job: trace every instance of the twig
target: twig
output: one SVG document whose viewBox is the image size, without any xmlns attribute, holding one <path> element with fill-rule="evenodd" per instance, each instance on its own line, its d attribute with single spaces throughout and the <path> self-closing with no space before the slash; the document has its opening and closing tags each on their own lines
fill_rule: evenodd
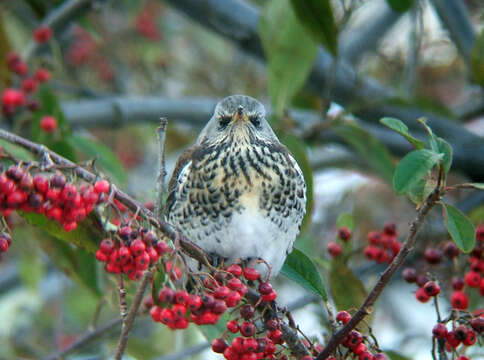
<svg viewBox="0 0 484 360">
<path fill-rule="evenodd" d="M 167 119 L 163 117 L 160 120 L 160 125 L 157 129 L 157 133 L 159 149 L 158 155 L 159 157 L 159 166 L 157 182 L 157 197 L 155 207 L 155 215 L 160 219 L 162 218 L 163 200 L 165 192 L 165 180 L 167 173 L 166 174 L 165 157 L 165 143 L 166 133 Z"/>
<path fill-rule="evenodd" d="M 146 271 L 145 275 L 141 283 L 138 288 L 134 298 L 130 309 L 125 322 L 124 322 L 114 358 L 116 360 L 121 360 L 129 337 L 129 334 L 134 324 L 134 321 L 136 317 L 145 291 L 148 285 L 151 281 L 153 273 L 152 268 L 151 270 Z"/>
<path fill-rule="evenodd" d="M 124 285 L 123 279 L 121 274 L 118 274 L 118 284 L 119 300 L 120 314 L 121 318 L 123 321 L 123 328 L 126 324 L 126 320 L 128 309 L 128 307 L 126 299 L 126 291 Z"/>
<path fill-rule="evenodd" d="M 44 358 L 44 360 L 51 360 L 62 359 L 67 355 L 79 349 L 91 342 L 99 339 L 110 331 L 116 327 L 122 322 L 121 318 L 115 318 L 103 325 L 94 330 L 87 332 L 67 347 L 64 349 L 55 353 L 51 354 Z"/>
<path fill-rule="evenodd" d="M 410 225 L 409 233 L 400 251 L 397 255 L 381 275 L 378 281 L 373 288 L 358 310 L 347 324 L 331 337 L 324 349 L 318 356 L 316 360 L 323 360 L 330 356 L 348 333 L 357 326 L 362 319 L 373 311 L 373 306 L 381 293 L 393 275 L 403 263 L 413 247 L 415 243 L 417 234 L 423 223 L 424 218 L 440 198 L 440 180 L 433 192 L 429 195 L 424 203 L 417 212 L 417 215 Z M 439 179 L 442 177 L 439 173 Z"/>
</svg>

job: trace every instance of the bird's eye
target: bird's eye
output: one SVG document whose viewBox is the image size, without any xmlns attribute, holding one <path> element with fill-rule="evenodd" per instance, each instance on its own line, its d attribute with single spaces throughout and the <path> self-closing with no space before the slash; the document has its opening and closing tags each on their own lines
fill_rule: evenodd
<svg viewBox="0 0 484 360">
<path fill-rule="evenodd" d="M 221 130 L 226 128 L 230 122 L 231 120 L 231 116 L 227 115 L 221 115 L 219 119 L 219 127 Z"/>
<path fill-rule="evenodd" d="M 257 115 L 251 115 L 249 116 L 249 120 L 256 128 L 260 127 L 261 122 L 260 121 L 260 117 Z"/>
</svg>

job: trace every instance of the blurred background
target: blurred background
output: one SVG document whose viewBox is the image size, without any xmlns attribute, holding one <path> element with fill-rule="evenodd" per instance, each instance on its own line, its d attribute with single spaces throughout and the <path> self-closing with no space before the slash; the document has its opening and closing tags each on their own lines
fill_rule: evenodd
<svg viewBox="0 0 484 360">
<path fill-rule="evenodd" d="M 479 0 L 386 1 L 382 0 L 331 0 L 331 7 L 316 17 L 324 30 L 313 36 L 310 24 L 315 18 L 293 10 L 290 1 L 208 0 L 127 1 L 97 0 L 5 0 L 0 5 L 0 89 L 19 86 L 21 79 L 9 70 L 4 60 L 9 52 L 18 52 L 31 70 L 42 66 L 52 74 L 47 87 L 58 107 L 64 136 L 71 147 L 62 149 L 80 161 L 98 157 L 100 169 L 120 187 L 142 202 L 154 200 L 158 156 L 155 130 L 161 116 L 168 117 L 167 166 L 169 174 L 180 152 L 193 142 L 218 100 L 231 94 L 246 94 L 261 100 L 271 111 L 272 123 L 282 141 L 297 155 L 307 178 L 311 178 L 312 205 L 308 223 L 297 242 L 297 247 L 312 254 L 335 304 L 356 309 L 384 267 L 362 257 L 368 231 L 381 229 L 385 223 L 395 222 L 402 239 L 415 213 L 414 203 L 393 193 L 390 180 L 397 160 L 412 149 L 406 141 L 377 122 L 382 116 L 395 117 L 405 122 L 415 136 L 425 139 L 425 130 L 416 120 L 425 116 L 435 133 L 453 144 L 454 162 L 448 183 L 471 181 L 484 183 L 484 3 Z M 104 274 L 94 262 L 91 274 L 84 274 L 84 255 L 66 256 L 69 251 L 43 242 L 43 234 L 14 217 L 14 238 L 10 252 L 0 260 L 0 359 L 49 359 L 91 329 L 106 326 L 106 331 L 66 357 L 70 359 L 108 359 L 119 337 L 118 302 L 115 278 Z M 430 359 L 431 329 L 437 319 L 431 304 L 419 304 L 414 297 L 415 288 L 403 281 L 399 273 L 385 290 L 370 321 L 375 336 L 391 359 Z M 193 325 L 186 331 L 173 332 L 143 316 L 138 319 L 128 345 L 126 359 L 215 359 L 201 333 Z M 323 340 L 328 332 L 326 311 L 315 296 L 281 276 L 274 282 L 283 304 L 294 310 L 294 319 L 308 336 Z M 355 223 L 346 275 L 331 277 L 331 263 L 325 245 L 336 238 L 336 222 L 341 213 L 348 213 Z M 449 238 L 437 211 L 430 215 L 409 264 L 419 266 L 424 248 Z M 448 200 L 470 216 L 475 225 L 484 223 L 484 196 L 468 190 L 454 193 Z M 2 117 L 1 127 L 37 140 L 31 127 L 38 119 L 37 112 L 28 112 Z M 53 29 L 53 39 L 41 45 L 31 36 L 40 25 Z M 451 276 L 451 262 L 424 270 L 443 278 Z M 473 359 L 484 358 L 483 350 L 476 347 Z M 471 297 L 471 309 L 475 309 L 482 297 Z M 444 295 L 441 307 L 448 310 Z"/>
</svg>

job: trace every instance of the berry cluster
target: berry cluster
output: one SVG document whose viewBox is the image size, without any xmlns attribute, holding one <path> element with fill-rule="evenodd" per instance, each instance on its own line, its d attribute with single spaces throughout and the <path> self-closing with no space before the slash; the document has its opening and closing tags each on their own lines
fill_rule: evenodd
<svg viewBox="0 0 484 360">
<path fill-rule="evenodd" d="M 330 241 L 327 245 L 327 250 L 330 256 L 334 258 L 338 257 L 342 252 L 343 251 L 343 247 L 341 243 L 339 242 L 346 243 L 351 239 L 352 235 L 351 230 L 346 227 L 341 227 L 339 228 L 338 229 L 338 233 L 337 240 L 335 241 Z M 336 241 L 340 239 L 340 242 Z"/>
<path fill-rule="evenodd" d="M 135 27 L 136 31 L 144 37 L 149 40 L 156 41 L 161 39 L 161 35 L 158 29 L 155 17 L 156 13 L 156 9 L 153 9 L 152 4 L 147 4 L 138 15 L 136 18 Z"/>
<path fill-rule="evenodd" d="M 160 258 L 166 254 L 170 253 L 172 250 L 168 244 L 163 241 L 159 241 L 154 232 L 141 228 L 133 228 L 126 225 L 119 227 L 114 241 L 109 238 L 102 240 L 96 253 L 96 259 L 105 263 L 105 268 L 107 272 L 116 274 L 123 273 L 127 275 L 131 280 L 138 280 L 142 277 L 143 271 L 147 269 L 149 265 L 157 263 Z M 169 266 L 171 271 L 171 262 Z"/>
<path fill-rule="evenodd" d="M 39 103 L 31 97 L 37 90 L 39 85 L 48 81 L 51 76 L 50 72 L 44 68 L 39 68 L 33 72 L 29 72 L 29 68 L 27 63 L 21 59 L 20 55 L 14 52 L 12 52 L 7 54 L 6 61 L 7 66 L 10 72 L 14 75 L 13 82 L 18 84 L 17 86 L 4 89 L 1 95 L 1 104 L 2 112 L 5 116 L 10 117 L 20 110 L 26 108 L 31 111 L 35 111 L 39 109 Z"/>
<path fill-rule="evenodd" d="M 398 232 L 394 223 L 387 223 L 381 232 L 375 231 L 370 231 L 367 235 L 367 239 L 369 243 L 364 249 L 364 256 L 368 259 L 381 264 L 391 262 L 400 250 L 402 245 L 398 240 Z"/>
<path fill-rule="evenodd" d="M 100 179 L 94 186 L 84 183 L 78 188 L 76 184 L 68 181 L 64 175 L 59 172 L 48 177 L 40 173 L 32 175 L 29 168 L 25 168 L 20 165 L 12 165 L 5 171 L 0 172 L 0 214 L 6 216 L 16 210 L 21 210 L 27 213 L 33 212 L 44 215 L 48 218 L 61 224 L 65 231 L 71 231 L 76 229 L 78 223 L 84 219 L 93 209 L 97 205 L 104 200 L 103 194 L 109 190 L 109 182 Z"/>
<path fill-rule="evenodd" d="M 467 347 L 472 346 L 477 342 L 478 337 L 481 337 L 482 342 L 484 331 L 484 310 L 478 310 L 472 315 L 463 313 L 455 319 L 448 319 L 447 322 L 452 324 L 452 330 L 448 329 L 445 322 L 439 322 L 433 327 L 432 332 L 433 337 L 441 342 L 445 345 L 445 350 L 449 352 L 455 352 L 460 345 L 463 345 Z M 462 356 L 457 359 L 467 359 L 466 357 Z"/>
<path fill-rule="evenodd" d="M 66 58 L 68 64 L 76 68 L 84 65 L 94 69 L 101 80 L 106 81 L 112 81 L 115 75 L 114 70 L 110 62 L 102 53 L 102 46 L 93 38 L 89 32 L 78 26 L 74 27 L 74 40 L 67 52 Z"/>
<path fill-rule="evenodd" d="M 342 341 L 341 345 L 348 350 L 349 354 L 347 355 L 352 355 L 360 360 L 387 360 L 387 356 L 380 352 L 373 354 L 369 349 L 368 339 L 364 337 L 361 333 L 353 329 Z M 335 320 L 343 325 L 347 323 L 351 320 L 351 316 L 348 312 L 343 310 L 336 314 Z"/>
<path fill-rule="evenodd" d="M 478 289 L 480 296 L 484 296 L 484 260 L 482 257 L 484 253 L 484 226 L 477 226 L 476 233 L 476 245 L 468 257 L 470 265 L 469 269 L 464 275 L 464 277 L 454 277 L 451 282 L 452 292 L 450 299 L 452 308 L 459 310 L 466 310 L 469 303 L 468 296 L 464 291 L 464 287 L 473 288 Z M 416 283 L 419 287 L 415 294 L 417 300 L 424 303 L 428 301 L 430 297 L 435 296 L 440 292 L 440 288 L 438 284 L 430 279 L 425 273 L 420 273 L 414 268 L 405 268 L 402 273 L 404 279 L 410 283 Z M 427 248 L 424 252 L 424 258 L 429 265 L 436 265 L 440 264 L 445 256 L 450 260 L 454 260 L 459 256 L 460 252 L 456 245 L 452 241 L 448 241 L 442 244 L 441 248 Z"/>
</svg>

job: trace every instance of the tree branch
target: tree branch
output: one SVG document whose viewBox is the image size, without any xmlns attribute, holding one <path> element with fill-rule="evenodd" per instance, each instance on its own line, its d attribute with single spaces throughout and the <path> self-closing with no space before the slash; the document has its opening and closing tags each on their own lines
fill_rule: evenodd
<svg viewBox="0 0 484 360">
<path fill-rule="evenodd" d="M 210 117 L 217 102 L 215 98 L 187 97 L 180 99 L 172 99 L 160 97 L 152 98 L 138 98 L 112 97 L 102 99 L 61 102 L 61 107 L 71 126 L 75 128 L 84 128 L 96 126 L 114 127 L 128 124 L 150 122 L 158 122 L 160 115 L 178 121 L 183 121 L 198 127 L 202 127 Z M 484 158 L 477 155 L 484 152 L 484 143 L 482 139 L 460 128 L 459 133 L 454 133 L 452 127 L 441 132 L 433 128 L 436 134 L 447 139 L 452 137 L 453 141 L 454 155 L 453 169 L 463 172 L 476 181 L 484 178 Z M 411 145 L 401 136 L 379 124 L 363 121 L 361 125 L 387 147 L 394 155 L 403 156 L 411 150 Z M 321 114 L 314 111 L 292 109 L 288 112 L 295 123 L 296 131 L 300 133 L 321 121 Z M 346 144 L 342 138 L 330 130 L 324 130 L 313 134 L 313 140 L 320 142 L 334 142 Z M 386 116 L 385 107 L 380 113 L 368 111 L 368 117 L 376 119 Z M 425 138 L 420 124 L 418 129 L 412 132 L 418 137 Z M 402 119 L 407 110 L 403 110 L 395 116 Z M 413 116 L 417 119 L 420 114 L 412 111 Z"/>
<path fill-rule="evenodd" d="M 64 349 L 53 354 L 51 354 L 44 358 L 44 360 L 50 360 L 63 359 L 67 355 L 98 339 L 104 335 L 108 333 L 122 322 L 121 318 L 115 318 L 103 325 L 94 330 L 87 332 L 67 347 Z"/>
<path fill-rule="evenodd" d="M 373 310 L 373 306 L 379 296 L 394 274 L 403 263 L 407 257 L 414 245 L 416 240 L 416 236 L 423 223 L 425 217 L 440 198 L 440 180 L 433 192 L 429 195 L 418 211 L 416 217 L 410 225 L 409 232 L 407 238 L 404 242 L 400 251 L 397 255 L 384 271 L 371 291 L 360 307 L 347 324 L 331 337 L 324 349 L 318 356 L 316 360 L 323 360 L 330 356 L 348 333 L 357 326 L 359 322 L 363 320 L 365 316 L 369 315 Z"/>
</svg>

